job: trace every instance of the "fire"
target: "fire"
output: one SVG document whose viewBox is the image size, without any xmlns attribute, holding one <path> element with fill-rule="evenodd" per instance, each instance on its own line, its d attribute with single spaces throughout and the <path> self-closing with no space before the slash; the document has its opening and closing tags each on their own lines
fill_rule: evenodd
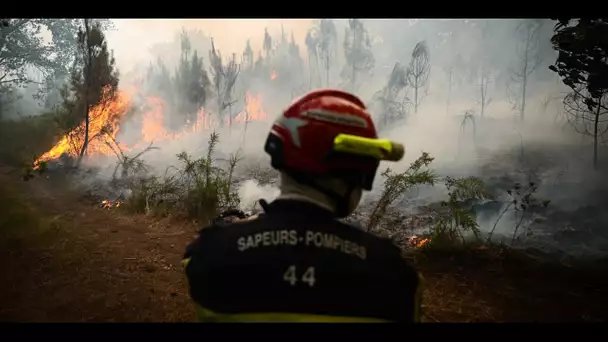
<svg viewBox="0 0 608 342">
<path fill-rule="evenodd" d="M 278 75 L 277 75 L 276 71 L 273 70 L 271 73 L 270 78 L 271 80 L 275 80 L 276 79 Z"/>
<path fill-rule="evenodd" d="M 86 154 L 90 156 L 99 155 L 114 155 L 113 149 L 109 145 L 118 144 L 119 149 L 126 152 L 150 143 L 169 140 L 176 140 L 187 134 L 212 129 L 218 125 L 218 121 L 208 112 L 204 108 L 200 108 L 197 114 L 196 122 L 192 123 L 181 132 L 171 133 L 165 127 L 165 118 L 167 107 L 163 99 L 153 96 L 144 97 L 144 104 L 142 108 L 140 140 L 132 146 L 127 146 L 119 142 L 117 135 L 119 131 L 121 122 L 133 105 L 133 97 L 143 95 L 135 86 L 127 86 L 126 90 L 117 90 L 112 98 L 108 98 L 100 104 L 92 108 L 89 113 L 89 143 Z M 81 148 L 85 130 L 85 123 L 83 122 L 74 130 L 62 137 L 54 147 L 40 157 L 33 165 L 37 168 L 40 162 L 57 159 L 64 153 L 72 157 L 78 157 Z M 246 108 L 233 119 L 231 124 L 240 124 L 254 120 L 265 120 L 267 116 L 263 109 L 261 95 L 246 94 Z"/>
<path fill-rule="evenodd" d="M 422 247 L 429 243 L 432 240 L 429 238 L 420 237 L 415 235 L 407 239 L 410 245 L 410 246 L 418 248 Z"/>
<path fill-rule="evenodd" d="M 263 111 L 262 104 L 261 95 L 253 95 L 249 93 L 246 93 L 246 105 L 245 109 L 240 113 L 234 117 L 233 122 L 236 123 L 245 123 L 249 121 L 260 120 L 266 120 L 268 115 Z"/>
<path fill-rule="evenodd" d="M 121 202 L 119 201 L 102 200 L 100 204 L 100 207 L 106 209 L 118 208 L 121 206 Z"/>
<path fill-rule="evenodd" d="M 162 140 L 167 134 L 164 125 L 164 116 L 165 104 L 163 100 L 159 98 L 151 96 L 146 99 L 146 108 L 151 108 L 143 114 L 142 132 L 142 137 L 144 141 L 149 143 L 156 140 Z"/>
<path fill-rule="evenodd" d="M 127 111 L 131 99 L 125 92 L 117 91 L 113 97 L 105 99 L 98 105 L 92 108 L 89 113 L 89 144 L 87 148 L 87 153 L 92 154 L 97 154 L 108 155 L 112 153 L 111 149 L 101 140 L 96 138 L 103 134 L 110 134 L 115 137 L 118 132 L 120 118 Z M 53 148 L 42 155 L 35 163 L 36 166 L 41 162 L 56 159 L 65 153 L 72 157 L 78 156 L 82 146 L 85 128 L 85 122 L 83 122 L 71 132 L 60 139 L 60 140 Z"/>
<path fill-rule="evenodd" d="M 193 126 L 193 132 L 199 132 L 204 130 L 211 129 L 213 126 L 213 120 L 210 114 L 206 112 L 204 108 L 202 106 L 197 113 L 197 118 L 196 122 Z"/>
</svg>

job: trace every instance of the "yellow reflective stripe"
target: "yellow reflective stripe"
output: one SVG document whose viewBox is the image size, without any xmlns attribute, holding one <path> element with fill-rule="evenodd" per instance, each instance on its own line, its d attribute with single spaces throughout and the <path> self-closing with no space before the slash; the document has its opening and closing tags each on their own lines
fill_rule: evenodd
<svg viewBox="0 0 608 342">
<path fill-rule="evenodd" d="M 192 259 L 190 258 L 185 258 L 187 259 L 183 259 L 181 262 L 184 268 L 185 269 L 190 261 Z"/>
<path fill-rule="evenodd" d="M 421 305 L 423 293 L 423 283 L 424 279 L 421 273 L 419 272 L 417 273 L 418 277 L 418 285 L 415 293 L 414 304 L 414 322 L 418 323 L 419 322 L 421 321 Z"/>
<path fill-rule="evenodd" d="M 381 160 L 398 161 L 402 159 L 404 154 L 404 148 L 402 144 L 385 139 L 374 139 L 346 134 L 338 134 L 334 139 L 334 150 L 340 152 L 355 154 L 372 157 Z"/>
<path fill-rule="evenodd" d="M 195 304 L 196 315 L 199 322 L 241 322 L 245 323 L 266 322 L 287 322 L 330 323 L 389 323 L 390 321 L 381 319 L 358 317 L 348 317 L 306 314 L 284 313 L 254 313 L 232 314 L 222 314 L 214 312 L 199 305 Z"/>
</svg>

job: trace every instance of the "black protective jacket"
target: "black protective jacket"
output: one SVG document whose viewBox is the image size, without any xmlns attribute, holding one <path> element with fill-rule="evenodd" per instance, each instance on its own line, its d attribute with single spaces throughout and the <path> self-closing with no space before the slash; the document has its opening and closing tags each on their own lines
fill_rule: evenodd
<svg viewBox="0 0 608 342">
<path fill-rule="evenodd" d="M 280 199 L 268 204 L 267 212 L 250 221 L 213 225 L 201 230 L 198 238 L 188 246 L 185 258 L 191 298 L 195 301 L 199 321 L 265 321 L 372 322 L 377 321 L 418 322 L 420 283 L 419 275 L 401 256 L 400 250 L 389 241 L 336 220 L 331 212 L 308 202 Z"/>
</svg>

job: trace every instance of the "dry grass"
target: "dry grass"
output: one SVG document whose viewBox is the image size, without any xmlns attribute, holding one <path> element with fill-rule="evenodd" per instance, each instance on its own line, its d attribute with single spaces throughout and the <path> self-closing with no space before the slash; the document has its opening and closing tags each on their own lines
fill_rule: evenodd
<svg viewBox="0 0 608 342">
<path fill-rule="evenodd" d="M 0 172 L 0 186 L 6 186 L 0 193 L 0 217 L 12 219 L 2 221 L 2 236 L 0 254 L 0 303 L 0 321 L 128 321 L 149 322 L 154 321 L 177 322 L 195 320 L 180 262 L 185 246 L 195 235 L 195 227 L 188 223 L 171 221 L 167 218 L 160 220 L 141 215 L 131 215 L 115 209 L 104 209 L 91 205 L 64 188 L 61 181 L 39 177 L 26 183 Z M 534 262 L 528 257 L 502 249 L 477 249 L 468 247 L 455 250 L 429 250 L 416 253 L 414 261 L 425 277 L 424 322 L 528 321 L 601 321 L 608 319 L 606 310 L 608 282 L 595 270 L 586 271 Z"/>
<path fill-rule="evenodd" d="M 606 265 L 596 265 L 586 268 L 575 268 L 555 263 L 533 259 L 522 252 L 498 247 L 468 248 L 450 250 L 428 250 L 415 256 L 415 262 L 425 277 L 425 291 L 424 295 L 425 317 L 426 321 L 475 322 L 557 322 L 606 321 L 608 317 L 605 306 L 608 301 L 608 280 L 604 277 Z"/>
<path fill-rule="evenodd" d="M 27 196 L 37 197 L 30 202 L 47 205 L 28 209 L 29 216 L 40 222 L 51 216 L 63 224 L 56 225 L 52 237 L 48 234 L 42 239 L 31 240 L 36 234 L 22 234 L 18 237 L 14 236 L 0 258 L 3 264 L 0 297 L 0 319 L 13 321 L 190 321 L 194 318 L 180 266 L 184 246 L 193 236 L 194 228 L 184 223 L 178 224 L 166 221 L 153 221 L 143 216 L 127 216 L 118 211 L 103 209 L 79 203 L 78 199 L 65 193 L 51 198 L 47 197 L 48 192 L 40 191 Z M 41 178 L 27 184 L 28 188 L 38 189 L 52 187 L 49 180 Z M 4 191 L 13 197 L 12 201 L 16 206 L 24 198 L 13 192 Z M 36 224 L 21 225 L 19 229 L 36 229 Z M 5 209 L 13 212 L 14 206 Z"/>
</svg>

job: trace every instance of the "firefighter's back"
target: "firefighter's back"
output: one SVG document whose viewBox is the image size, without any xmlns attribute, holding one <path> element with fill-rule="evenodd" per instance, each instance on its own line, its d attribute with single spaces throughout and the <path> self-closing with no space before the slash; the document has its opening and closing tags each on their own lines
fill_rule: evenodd
<svg viewBox="0 0 608 342">
<path fill-rule="evenodd" d="M 200 236 L 189 248 L 189 261 L 186 269 L 192 299 L 196 302 L 198 318 L 202 321 L 241 321 L 372 322 L 392 321 L 409 322 L 417 320 L 417 295 L 420 285 L 417 273 L 401 257 L 399 249 L 388 240 L 383 239 L 335 220 L 330 212 L 309 203 L 287 200 L 278 200 L 270 203 L 268 212 L 254 220 L 210 227 L 202 230 Z"/>
</svg>

